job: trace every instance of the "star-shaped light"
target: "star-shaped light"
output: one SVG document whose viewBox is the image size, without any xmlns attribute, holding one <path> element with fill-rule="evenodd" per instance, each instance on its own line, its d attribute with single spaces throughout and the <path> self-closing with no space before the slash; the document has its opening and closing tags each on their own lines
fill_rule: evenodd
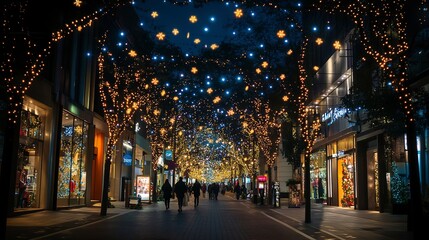
<svg viewBox="0 0 429 240">
<path fill-rule="evenodd" d="M 166 95 L 166 91 L 164 90 L 161 91 L 161 96 L 165 96 Z"/>
<path fill-rule="evenodd" d="M 77 7 L 81 7 L 82 1 L 78 0 L 75 0 L 73 4 Z"/>
<path fill-rule="evenodd" d="M 281 74 L 280 77 L 281 80 L 283 80 L 287 77 L 286 76 L 285 74 Z"/>
<path fill-rule="evenodd" d="M 173 35 L 175 35 L 175 36 L 179 34 L 179 30 L 176 28 L 175 27 L 172 31 Z"/>
<path fill-rule="evenodd" d="M 282 100 L 285 102 L 289 100 L 289 97 L 285 95 L 285 96 L 282 97 Z"/>
<path fill-rule="evenodd" d="M 137 54 L 134 50 L 130 50 L 128 54 L 130 57 L 136 57 L 137 55 Z"/>
<path fill-rule="evenodd" d="M 213 44 L 209 47 L 213 50 L 214 50 L 218 48 L 219 46 L 217 44 Z"/>
<path fill-rule="evenodd" d="M 189 19 L 190 22 L 193 23 L 197 22 L 198 20 L 196 16 L 194 15 L 192 15 Z"/>
<path fill-rule="evenodd" d="M 180 99 L 176 96 L 174 96 L 173 99 L 174 101 L 178 101 Z"/>
<path fill-rule="evenodd" d="M 159 82 L 160 81 L 156 78 L 153 78 L 151 82 L 153 85 L 157 85 Z"/>
<path fill-rule="evenodd" d="M 229 115 L 227 116 L 231 116 L 235 114 L 234 110 L 233 109 L 229 109 L 231 110 L 228 110 L 227 114 Z"/>
<path fill-rule="evenodd" d="M 194 75 L 195 74 L 198 72 L 198 69 L 195 67 L 192 67 L 191 71 Z"/>
<path fill-rule="evenodd" d="M 237 8 L 234 12 L 235 17 L 237 18 L 241 18 L 243 16 L 243 12 L 242 9 Z"/>
<path fill-rule="evenodd" d="M 208 88 L 207 91 L 208 94 L 210 94 L 214 91 L 213 90 L 212 88 Z"/>
<path fill-rule="evenodd" d="M 244 122 L 243 122 L 242 126 L 243 124 L 243 128 L 247 128 L 248 127 L 248 123 L 246 121 Z"/>
<path fill-rule="evenodd" d="M 78 26 L 77 29 L 80 33 L 81 32 L 83 28 L 82 26 Z"/>
<path fill-rule="evenodd" d="M 287 55 L 291 55 L 293 52 L 292 48 L 291 50 L 290 48 L 287 53 Z"/>
<path fill-rule="evenodd" d="M 336 50 L 340 50 L 341 46 L 341 45 L 339 41 L 335 41 L 333 45 Z"/>
<path fill-rule="evenodd" d="M 153 113 L 155 116 L 159 115 L 160 113 L 161 112 L 157 109 L 155 109 Z"/>
<path fill-rule="evenodd" d="M 260 68 L 256 68 L 256 70 L 255 70 L 257 74 L 260 74 L 262 72 Z"/>
<path fill-rule="evenodd" d="M 284 30 L 279 30 L 277 33 L 278 38 L 283 38 L 287 35 L 286 34 Z"/>
<path fill-rule="evenodd" d="M 198 44 L 202 41 L 198 38 L 196 38 L 194 41 L 195 44 Z"/>
<path fill-rule="evenodd" d="M 269 63 L 265 61 L 260 65 L 264 68 L 267 68 L 269 64 L 267 64 Z"/>
<path fill-rule="evenodd" d="M 159 40 L 164 40 L 165 38 L 165 34 L 163 32 L 159 32 L 156 36 L 158 39 Z"/>
<path fill-rule="evenodd" d="M 217 96 L 213 99 L 213 103 L 215 103 L 215 104 L 220 102 L 221 100 L 222 99 L 218 96 Z"/>
<path fill-rule="evenodd" d="M 320 37 L 315 40 L 315 41 L 317 45 L 319 45 L 323 44 L 323 42 L 322 37 L 321 39 Z"/>
<path fill-rule="evenodd" d="M 155 18 L 159 16 L 157 12 L 155 11 L 154 10 L 151 14 L 152 18 Z"/>
</svg>

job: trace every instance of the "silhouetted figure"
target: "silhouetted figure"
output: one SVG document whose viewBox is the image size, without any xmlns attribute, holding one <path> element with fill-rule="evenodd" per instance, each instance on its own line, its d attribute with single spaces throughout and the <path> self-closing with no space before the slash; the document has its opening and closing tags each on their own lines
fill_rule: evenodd
<svg viewBox="0 0 429 240">
<path fill-rule="evenodd" d="M 169 209 L 170 205 L 170 201 L 172 192 L 172 188 L 171 184 L 170 184 L 168 179 L 167 178 L 162 186 L 161 190 L 163 191 L 164 201 L 166 209 L 166 210 Z"/>
<path fill-rule="evenodd" d="M 175 185 L 174 190 L 176 194 L 178 201 L 178 211 L 181 212 L 182 212 L 183 200 L 184 200 L 185 192 L 187 191 L 187 187 L 182 177 L 179 177 L 179 179 Z"/>
<path fill-rule="evenodd" d="M 201 184 L 197 181 L 199 180 L 196 180 L 192 187 L 192 191 L 194 195 L 194 207 L 197 207 L 199 204 L 199 199 L 201 188 Z"/>
</svg>

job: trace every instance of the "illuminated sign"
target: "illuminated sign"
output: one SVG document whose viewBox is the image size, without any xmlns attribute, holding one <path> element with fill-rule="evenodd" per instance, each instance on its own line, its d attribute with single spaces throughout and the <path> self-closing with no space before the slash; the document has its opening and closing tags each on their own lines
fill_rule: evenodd
<svg viewBox="0 0 429 240">
<path fill-rule="evenodd" d="M 321 121 L 327 123 L 327 125 L 331 125 L 334 122 L 340 118 L 345 116 L 348 112 L 348 110 L 344 108 L 329 108 L 328 111 L 323 114 L 322 113 Z"/>
<path fill-rule="evenodd" d="M 259 182 L 266 182 L 267 181 L 267 177 L 263 175 L 259 175 L 261 176 L 257 176 L 258 183 Z"/>
</svg>

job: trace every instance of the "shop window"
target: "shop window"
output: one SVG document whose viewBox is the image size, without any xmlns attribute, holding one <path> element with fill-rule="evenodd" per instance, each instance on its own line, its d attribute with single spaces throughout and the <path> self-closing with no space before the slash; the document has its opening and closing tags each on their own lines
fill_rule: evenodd
<svg viewBox="0 0 429 240">
<path fill-rule="evenodd" d="M 86 165 L 88 130 L 88 123 L 80 119 L 75 117 L 65 110 L 62 117 L 61 142 L 58 177 L 57 206 L 66 206 L 81 205 L 85 204 L 86 182 Z"/>
<path fill-rule="evenodd" d="M 40 176 L 43 142 L 44 121 L 45 121 L 44 115 L 37 115 L 36 113 L 25 110 L 22 110 L 21 115 L 20 135 L 19 142 L 15 187 L 15 208 L 38 208 L 40 205 L 39 201 L 40 195 Z"/>
</svg>

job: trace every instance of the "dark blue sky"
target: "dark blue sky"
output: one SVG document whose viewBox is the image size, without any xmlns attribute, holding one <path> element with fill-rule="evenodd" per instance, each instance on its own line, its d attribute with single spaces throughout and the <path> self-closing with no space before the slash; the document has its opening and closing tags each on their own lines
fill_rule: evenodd
<svg viewBox="0 0 429 240">
<path fill-rule="evenodd" d="M 226 27 L 225 24 L 234 20 L 234 12 L 236 8 L 232 3 L 222 3 L 218 2 L 205 4 L 201 7 L 196 8 L 191 4 L 187 6 L 179 6 L 159 0 L 147 0 L 143 3 L 137 1 L 135 5 L 144 28 L 150 31 L 157 32 L 162 32 L 166 35 L 166 39 L 177 44 L 186 52 L 195 50 L 205 46 L 210 47 L 212 43 L 219 44 L 228 35 L 233 34 L 231 29 Z M 189 18 L 193 15 L 197 17 L 197 23 L 190 23 Z M 175 36 L 171 33 L 174 28 L 179 29 L 179 34 Z M 158 17 L 154 18 L 150 14 L 155 11 L 158 13 Z M 201 40 L 200 44 L 195 44 L 194 41 L 197 38 Z"/>
</svg>

